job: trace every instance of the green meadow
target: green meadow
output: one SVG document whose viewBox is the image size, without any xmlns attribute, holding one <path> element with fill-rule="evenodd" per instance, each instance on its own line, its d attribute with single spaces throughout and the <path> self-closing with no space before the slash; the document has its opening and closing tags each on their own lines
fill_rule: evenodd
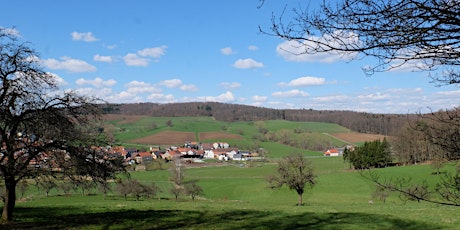
<svg viewBox="0 0 460 230">
<path fill-rule="evenodd" d="M 168 191 L 172 185 L 169 180 L 170 172 L 166 170 L 131 172 L 129 176 L 146 184 L 154 183 L 163 190 L 154 197 L 137 200 L 131 196 L 126 200 L 113 191 L 105 197 L 95 189 L 88 195 L 83 195 L 78 190 L 67 196 L 60 191 L 54 190 L 47 196 L 32 185 L 17 203 L 14 222 L 0 225 L 3 229 L 418 229 L 458 229 L 460 225 L 459 208 L 414 201 L 404 201 L 396 194 L 390 194 L 385 203 L 370 196 L 376 187 L 357 172 L 350 169 L 341 157 L 323 157 L 320 152 L 308 151 L 271 142 L 262 142 L 263 147 L 269 152 L 269 161 L 252 163 L 232 162 L 213 163 L 213 166 L 191 167 L 185 169 L 185 180 L 196 180 L 204 192 L 192 202 L 192 197 L 181 195 L 177 201 Z M 236 133 L 243 132 L 244 141 L 251 142 L 251 136 L 257 132 L 253 122 L 238 122 L 234 123 L 218 122 L 208 118 L 197 118 L 190 122 L 191 118 L 144 118 L 135 123 L 120 125 L 112 121 L 117 130 L 116 137 L 120 143 L 162 130 L 193 131 L 197 132 L 223 130 Z M 303 193 L 304 206 L 296 206 L 298 196 L 295 191 L 284 187 L 280 189 L 269 189 L 266 179 L 268 175 L 275 173 L 277 158 L 299 150 L 312 160 L 317 176 L 317 185 Z M 415 181 L 438 181 L 442 177 L 433 174 L 430 165 L 414 165 L 373 170 L 384 178 L 411 177 Z M 344 128 L 333 124 L 319 123 L 275 121 L 266 121 L 265 126 L 268 130 L 293 129 L 299 128 L 309 130 L 313 133 L 351 132 Z M 453 171 L 456 165 L 450 164 L 443 168 L 444 171 Z M 172 120 L 174 127 L 167 127 L 165 123 L 168 119 Z M 156 122 L 155 129 L 151 130 L 145 126 Z"/>
<path fill-rule="evenodd" d="M 318 184 L 304 193 L 304 206 L 296 206 L 297 198 L 296 192 L 285 188 L 270 190 L 265 178 L 275 172 L 275 163 L 257 163 L 251 167 L 233 163 L 223 163 L 219 166 L 190 168 L 186 169 L 185 176 L 187 180 L 197 180 L 204 191 L 194 202 L 187 196 L 180 196 L 177 202 L 168 191 L 171 185 L 168 170 L 140 172 L 132 172 L 130 176 L 146 184 L 153 182 L 163 190 L 154 197 L 137 201 L 132 196 L 126 200 L 113 192 L 106 197 L 95 190 L 89 195 L 82 196 L 78 191 L 71 195 L 64 195 L 58 191 L 52 191 L 48 197 L 42 192 L 32 187 L 17 205 L 15 222 L 1 226 L 13 229 L 164 229 L 324 229 L 456 229 L 460 224 L 458 207 L 450 207 L 421 202 L 405 202 L 399 198 L 397 194 L 391 194 L 385 203 L 373 199 L 373 204 L 369 204 L 374 185 L 356 172 L 350 170 L 340 157 L 320 157 L 312 159 L 318 178 Z M 388 176 L 410 176 L 416 180 L 432 179 L 436 181 L 440 177 L 432 174 L 428 164 L 414 166 L 380 169 L 375 171 Z M 448 165 L 445 170 L 453 170 L 454 165 Z"/>
</svg>

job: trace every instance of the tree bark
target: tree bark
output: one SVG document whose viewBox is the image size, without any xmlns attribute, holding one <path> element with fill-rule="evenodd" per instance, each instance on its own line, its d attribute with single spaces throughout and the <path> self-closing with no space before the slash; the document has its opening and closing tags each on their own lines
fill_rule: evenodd
<svg viewBox="0 0 460 230">
<path fill-rule="evenodd" d="M 13 216 L 13 212 L 15 207 L 16 197 L 16 182 L 13 177 L 13 179 L 5 179 L 5 197 L 3 210 L 2 215 L 2 220 L 7 221 L 11 221 Z"/>
<path fill-rule="evenodd" d="M 299 195 L 298 202 L 298 206 L 302 206 L 303 202 L 302 198 L 302 194 L 301 193 L 297 194 Z"/>
</svg>

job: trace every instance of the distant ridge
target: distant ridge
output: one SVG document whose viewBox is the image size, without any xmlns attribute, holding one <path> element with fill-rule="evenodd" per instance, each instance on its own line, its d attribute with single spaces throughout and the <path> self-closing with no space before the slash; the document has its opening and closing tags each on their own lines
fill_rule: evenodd
<svg viewBox="0 0 460 230">
<path fill-rule="evenodd" d="M 320 122 L 335 123 L 357 132 L 387 135 L 393 135 L 403 126 L 412 115 L 400 114 L 377 114 L 351 111 L 329 110 L 295 109 L 274 109 L 245 105 L 214 102 L 189 102 L 185 103 L 171 103 L 167 104 L 151 103 L 111 104 L 100 105 L 105 114 L 139 115 L 161 117 L 177 117 L 200 116 L 211 116 L 216 120 L 232 122 L 237 121 L 276 120 L 303 121 Z"/>
</svg>

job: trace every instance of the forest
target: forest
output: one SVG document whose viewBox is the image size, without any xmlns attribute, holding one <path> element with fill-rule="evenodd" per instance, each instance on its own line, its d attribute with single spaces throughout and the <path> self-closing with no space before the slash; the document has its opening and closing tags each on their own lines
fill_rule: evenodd
<svg viewBox="0 0 460 230">
<path fill-rule="evenodd" d="M 217 120 L 230 122 L 237 121 L 279 120 L 321 122 L 334 123 L 345 127 L 357 132 L 387 135 L 393 135 L 397 134 L 405 123 L 416 118 L 416 114 L 378 114 L 350 111 L 328 110 L 298 109 L 276 109 L 237 104 L 233 104 L 214 102 L 188 102 L 186 103 L 170 103 L 166 104 L 154 103 L 112 104 L 108 104 L 100 105 L 105 113 L 110 114 L 140 115 L 160 117 L 208 116 L 212 117 Z"/>
</svg>

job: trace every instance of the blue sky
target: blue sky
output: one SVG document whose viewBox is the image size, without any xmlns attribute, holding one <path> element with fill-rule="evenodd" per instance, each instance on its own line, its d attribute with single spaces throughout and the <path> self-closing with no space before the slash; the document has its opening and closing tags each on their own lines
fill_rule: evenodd
<svg viewBox="0 0 460 230">
<path fill-rule="evenodd" d="M 213 101 L 285 109 L 350 110 L 377 113 L 411 113 L 430 108 L 434 110 L 450 108 L 460 105 L 460 89 L 455 86 L 436 87 L 428 77 L 428 73 L 399 70 L 375 74 L 371 77 L 366 77 L 360 67 L 377 62 L 371 58 L 351 62 L 334 55 L 295 55 L 282 51 L 295 49 L 287 42 L 278 38 L 259 33 L 259 27 L 269 29 L 272 13 L 279 15 L 286 5 L 285 1 L 266 1 L 262 8 L 258 9 L 259 0 L 205 0 L 183 1 L 170 0 L 140 1 L 91 1 L 15 0 L 2 3 L 3 12 L 0 16 L 0 27 L 11 28 L 37 51 L 46 70 L 55 74 L 60 80 L 60 88 L 64 90 L 72 89 L 82 94 L 95 96 L 112 103 L 131 103 L 144 102 L 167 103 L 197 101 Z M 291 8 L 297 6 L 296 1 L 287 1 L 287 15 Z"/>
</svg>

